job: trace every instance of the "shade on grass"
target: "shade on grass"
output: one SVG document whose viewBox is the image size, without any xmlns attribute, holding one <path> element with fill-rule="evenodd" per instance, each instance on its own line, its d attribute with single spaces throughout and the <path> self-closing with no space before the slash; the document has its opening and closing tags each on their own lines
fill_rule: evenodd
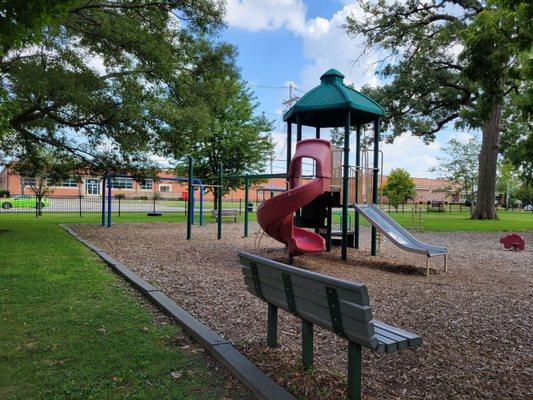
<svg viewBox="0 0 533 400">
<path fill-rule="evenodd" d="M 70 216 L 46 216 L 38 219 L 17 215 L 0 215 L 0 399 L 218 399 L 225 396 L 224 381 L 211 373 L 202 355 L 186 353 L 175 343 L 181 332 L 176 325 L 155 325 L 148 309 L 142 307 L 138 298 L 90 252 L 57 225 L 58 220 L 76 219 Z M 180 377 L 176 380 L 170 375 L 176 371 Z"/>
</svg>

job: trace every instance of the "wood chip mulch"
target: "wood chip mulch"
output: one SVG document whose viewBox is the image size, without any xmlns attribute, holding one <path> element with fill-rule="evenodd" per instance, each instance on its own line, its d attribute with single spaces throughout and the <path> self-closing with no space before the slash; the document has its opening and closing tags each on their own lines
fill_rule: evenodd
<svg viewBox="0 0 533 400">
<path fill-rule="evenodd" d="M 421 240 L 448 247 L 449 273 L 441 272 L 442 258 L 431 259 L 432 272 L 428 278 L 424 276 L 425 257 L 402 251 L 383 239 L 379 257 L 369 256 L 369 232 L 362 230 L 361 250 L 349 249 L 349 262 L 341 262 L 339 249 L 319 255 L 307 255 L 296 258 L 295 265 L 332 276 L 363 283 L 368 287 L 375 318 L 420 335 L 424 342 L 422 348 L 383 355 L 363 350 L 363 396 L 368 399 L 531 399 L 533 377 L 531 336 L 532 302 L 533 232 L 526 233 L 526 250 L 522 252 L 505 251 L 499 243 L 500 233 L 464 232 L 437 232 L 415 233 Z M 280 310 L 279 332 L 280 348 L 266 348 L 266 305 L 245 290 L 236 251 L 243 250 L 281 261 L 288 261 L 283 246 L 266 236 L 256 237 L 257 225 L 252 225 L 250 238 L 242 238 L 242 224 L 224 224 L 222 240 L 216 241 L 216 226 L 194 227 L 192 241 L 185 241 L 185 224 L 146 223 L 142 224 L 117 224 L 110 229 L 89 225 L 72 226 L 76 231 L 128 266 L 139 275 L 162 290 L 186 310 L 231 341 L 235 346 L 281 385 L 302 399 L 345 399 L 347 342 L 318 327 L 315 331 L 315 368 L 310 372 L 302 370 L 300 363 L 300 321 L 295 317 Z"/>
</svg>

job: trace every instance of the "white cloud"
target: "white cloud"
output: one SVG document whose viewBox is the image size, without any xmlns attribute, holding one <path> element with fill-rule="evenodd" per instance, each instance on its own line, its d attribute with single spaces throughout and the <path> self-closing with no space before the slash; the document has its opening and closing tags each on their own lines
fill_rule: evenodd
<svg viewBox="0 0 533 400">
<path fill-rule="evenodd" d="M 439 141 L 432 142 L 428 145 L 424 144 L 421 139 L 410 134 L 405 134 L 396 138 L 393 144 L 382 144 L 381 148 L 384 155 L 384 173 L 387 174 L 394 168 L 402 168 L 407 170 L 413 177 L 431 177 L 430 169 L 438 165 L 438 157 L 442 156 L 441 149 L 441 145 Z"/>
<path fill-rule="evenodd" d="M 305 29 L 305 16 L 306 10 L 302 0 L 228 0 L 226 6 L 226 20 L 229 26 L 252 31 L 265 30 L 274 30 L 284 28 L 298 34 L 303 33 Z"/>
<path fill-rule="evenodd" d="M 355 64 L 355 60 L 363 48 L 361 40 L 348 37 L 343 27 L 346 21 L 346 17 L 353 14 L 357 15 L 362 14 L 360 6 L 356 3 L 345 6 L 340 10 L 329 20 L 320 17 L 307 21 L 305 34 L 303 35 L 304 53 L 309 61 L 302 71 L 302 87 L 307 90 L 319 84 L 318 78 L 327 70 L 331 68 L 336 68 L 346 76 L 345 82 L 351 84 L 358 88 L 364 84 L 377 85 L 378 79 L 375 74 L 375 64 L 377 60 L 377 53 L 370 51 Z"/>
</svg>

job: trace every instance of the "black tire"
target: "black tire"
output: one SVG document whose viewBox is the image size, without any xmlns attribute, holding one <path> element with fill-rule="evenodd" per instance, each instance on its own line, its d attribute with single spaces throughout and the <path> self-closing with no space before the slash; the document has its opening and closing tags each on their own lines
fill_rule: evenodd
<svg viewBox="0 0 533 400">
<path fill-rule="evenodd" d="M 2 204 L 2 208 L 7 210 L 8 209 L 12 208 L 12 204 L 8 202 L 6 202 Z"/>
</svg>

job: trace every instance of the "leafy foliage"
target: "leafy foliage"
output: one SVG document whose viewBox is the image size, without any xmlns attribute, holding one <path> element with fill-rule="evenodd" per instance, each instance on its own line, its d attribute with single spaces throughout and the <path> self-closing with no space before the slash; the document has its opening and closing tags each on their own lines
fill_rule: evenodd
<svg viewBox="0 0 533 400">
<path fill-rule="evenodd" d="M 363 2 L 364 18 L 351 16 L 347 19 L 346 30 L 351 35 L 364 35 L 367 47 L 377 47 L 384 55 L 380 65 L 380 74 L 388 83 L 377 89 L 367 88 L 364 91 L 378 101 L 388 111 L 383 123 L 390 133 L 390 140 L 406 131 L 419 136 L 427 142 L 432 141 L 437 133 L 454 121 L 456 128 L 481 128 L 483 136 L 478 186 L 482 194 L 473 215 L 480 218 L 496 218 L 493 208 L 498 144 L 502 106 L 512 101 L 511 94 L 518 93 L 530 71 L 528 57 L 523 55 L 529 52 L 533 33 L 531 26 L 531 2 L 497 0 L 488 2 L 477 0 L 420 0 L 394 1 L 379 0 Z"/>
<path fill-rule="evenodd" d="M 211 117 L 211 104 L 218 102 L 215 94 L 204 90 L 199 83 L 211 75 L 226 76 L 234 71 L 234 48 L 224 43 L 214 43 L 210 37 L 222 24 L 222 11 L 218 3 L 210 0 L 136 1 L 107 0 L 102 2 L 84 1 L 69 8 L 66 17 L 42 30 L 39 44 L 8 52 L 0 61 L 2 84 L 7 96 L 0 106 L 0 147 L 4 158 L 33 152 L 44 145 L 59 149 L 81 160 L 94 169 L 106 169 L 120 165 L 123 170 L 152 164 L 150 155 L 181 157 L 188 147 L 198 139 L 198 132 L 205 132 Z"/>
<path fill-rule="evenodd" d="M 211 111 L 214 117 L 200 134 L 200 139 L 193 144 L 187 154 L 193 157 L 195 176 L 199 176 L 205 183 L 214 185 L 218 183 L 216 178 L 219 170 L 219 163 L 223 164 L 224 175 L 242 175 L 263 172 L 267 160 L 270 156 L 273 148 L 268 132 L 272 131 L 272 123 L 263 115 L 254 115 L 257 107 L 252 95 L 237 75 L 223 79 L 214 76 L 208 81 L 201 82 L 204 88 L 216 94 L 217 101 L 211 104 Z M 243 180 L 236 178 L 225 178 L 224 183 L 224 193 L 243 186 Z M 177 174 L 183 174 L 186 168 L 182 166 L 177 168 Z M 214 191 L 217 196 L 219 191 Z"/>
<path fill-rule="evenodd" d="M 446 156 L 438 159 L 439 165 L 431 170 L 437 173 L 438 177 L 449 181 L 451 186 L 442 188 L 442 190 L 458 190 L 465 194 L 466 202 L 471 204 L 475 201 L 477 190 L 477 185 L 478 177 L 477 173 L 479 165 L 478 156 L 481 146 L 478 138 L 474 136 L 471 139 L 464 143 L 454 139 L 449 142 L 447 146 L 442 149 Z"/>
<path fill-rule="evenodd" d="M 397 169 L 393 169 L 387 178 L 387 181 L 383 188 L 383 194 L 387 197 L 389 201 L 395 208 L 409 199 L 413 199 L 416 195 L 415 184 L 407 171 L 403 169 L 399 168 Z"/>
</svg>

